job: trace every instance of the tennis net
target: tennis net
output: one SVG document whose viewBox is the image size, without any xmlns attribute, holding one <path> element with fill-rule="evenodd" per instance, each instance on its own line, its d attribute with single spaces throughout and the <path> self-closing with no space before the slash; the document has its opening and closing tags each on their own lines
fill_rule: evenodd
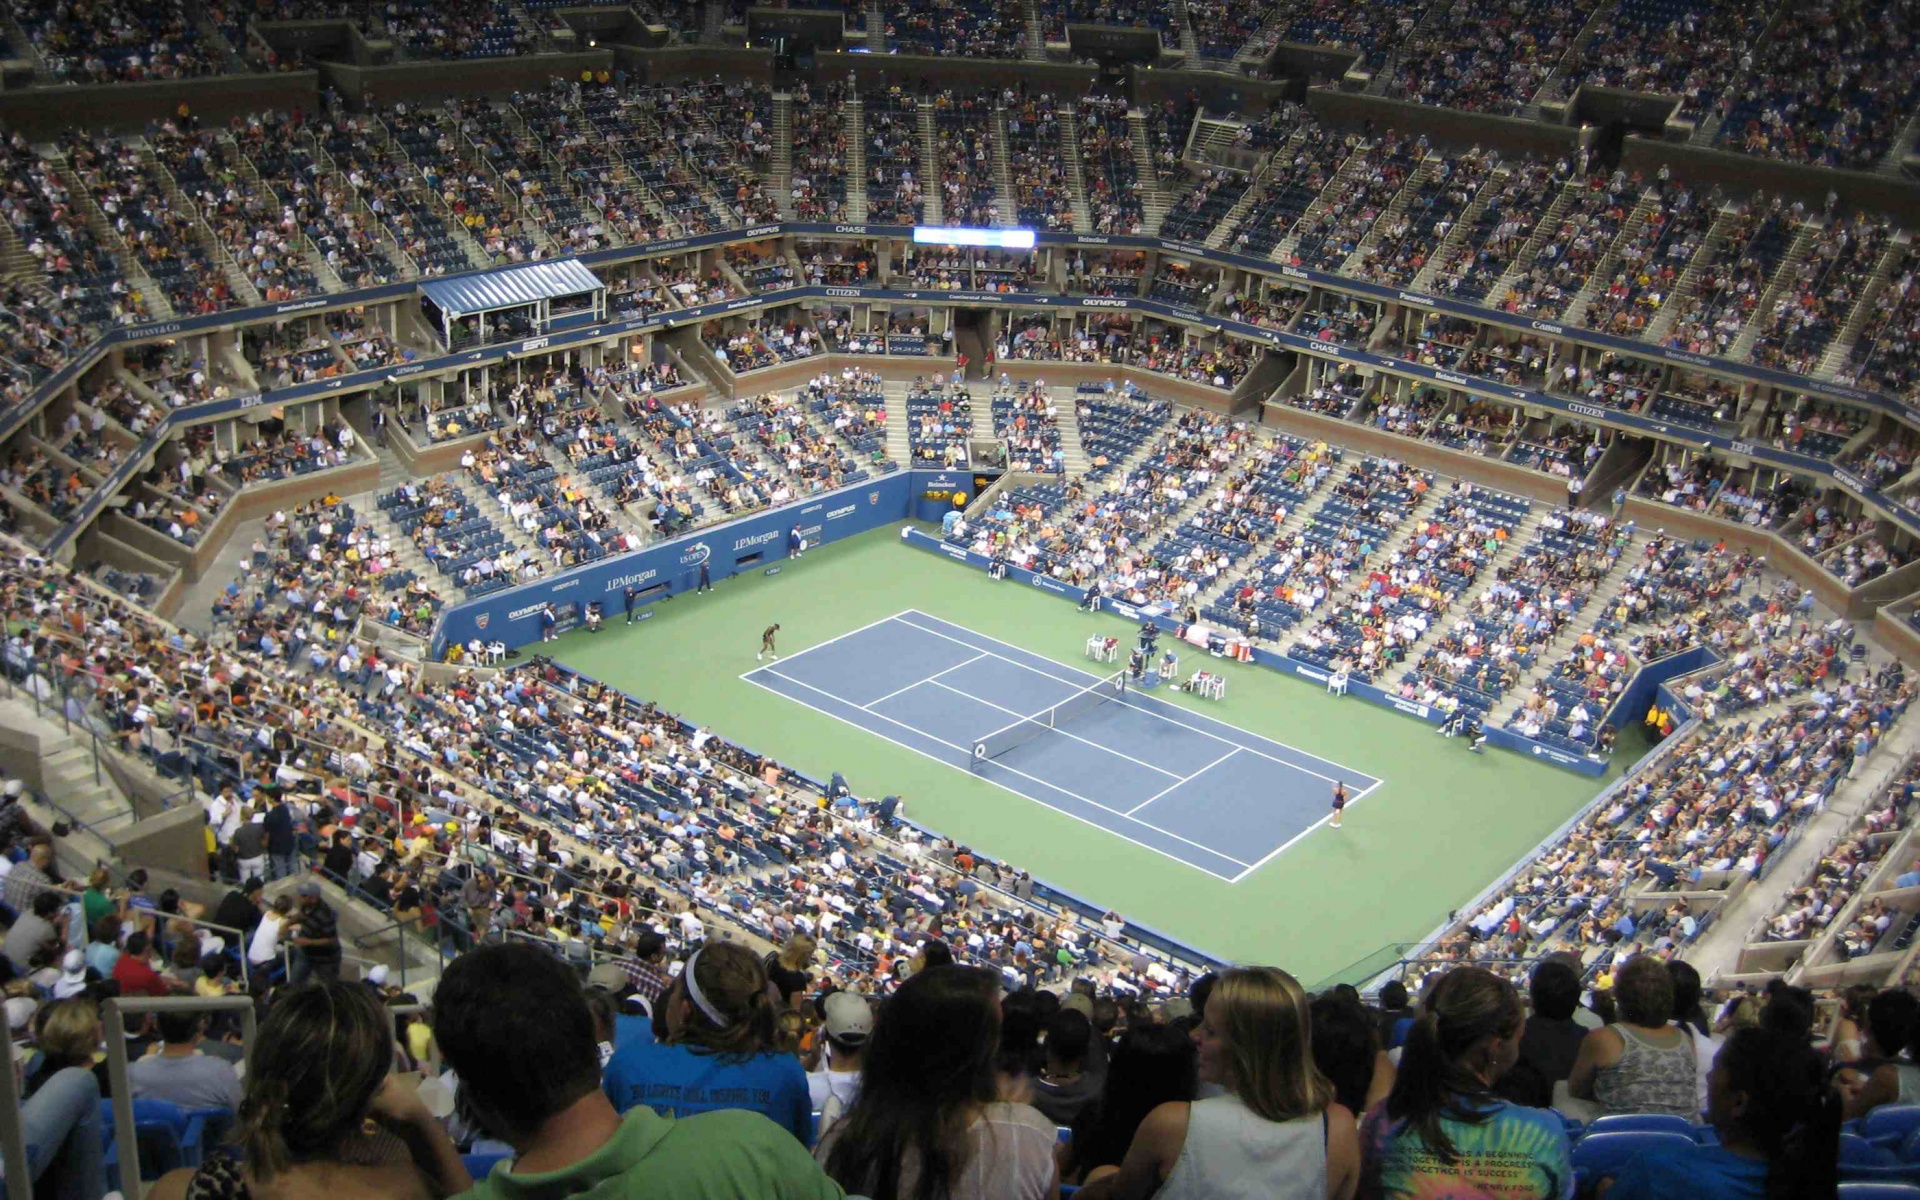
<svg viewBox="0 0 1920 1200">
<path fill-rule="evenodd" d="M 1086 688 L 1042 712 L 1016 721 L 977 739 L 973 746 L 972 767 L 977 771 L 985 764 L 1028 742 L 1125 694 L 1127 690 L 1127 674 L 1121 671 Z"/>
</svg>

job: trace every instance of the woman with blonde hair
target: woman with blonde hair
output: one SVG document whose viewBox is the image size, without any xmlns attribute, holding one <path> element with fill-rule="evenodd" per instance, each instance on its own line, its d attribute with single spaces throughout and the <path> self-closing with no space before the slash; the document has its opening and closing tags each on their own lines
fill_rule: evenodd
<svg viewBox="0 0 1920 1200">
<path fill-rule="evenodd" d="M 1334 1087 L 1313 1062 L 1309 1000 L 1296 979 L 1275 967 L 1241 967 L 1222 972 L 1207 999 L 1200 1024 L 1194 1030 L 1200 1080 L 1220 1086 L 1224 1094 L 1191 1102 L 1177 1101 L 1158 1105 L 1142 1122 L 1117 1173 L 1081 1188 L 1082 1200 L 1348 1200 L 1354 1195 L 1361 1166 L 1353 1114 L 1334 1100 Z"/>
<path fill-rule="evenodd" d="M 817 946 L 816 939 L 803 932 L 795 932 L 776 954 L 769 954 L 766 960 L 767 973 L 782 1001 L 789 1008 L 795 1008 L 810 989 L 811 971 Z"/>
</svg>

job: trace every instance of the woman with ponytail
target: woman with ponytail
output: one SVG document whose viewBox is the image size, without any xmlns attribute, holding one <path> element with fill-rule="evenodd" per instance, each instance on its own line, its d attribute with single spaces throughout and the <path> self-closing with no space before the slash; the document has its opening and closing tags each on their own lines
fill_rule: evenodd
<svg viewBox="0 0 1920 1200">
<path fill-rule="evenodd" d="M 1550 1111 L 1511 1104 L 1496 1096 L 1494 1085 L 1516 1063 L 1525 1022 L 1524 1010 L 1513 986 L 1483 968 L 1467 967 L 1448 972 L 1429 993 L 1406 1039 L 1393 1088 L 1385 1102 L 1370 1113 L 1360 1134 L 1364 1162 L 1359 1192 L 1361 1200 L 1421 1200 L 1428 1197 L 1499 1197 L 1503 1200 L 1565 1200 L 1575 1193 L 1569 1141 L 1560 1118 Z"/>
<path fill-rule="evenodd" d="M 199 1168 L 167 1174 L 147 1194 L 156 1200 L 296 1200 L 326 1196 L 400 1200 L 431 1200 L 471 1189 L 473 1181 L 443 1129 L 402 1076 L 389 1074 L 394 1058 L 394 1029 L 391 1015 L 372 990 L 359 983 L 312 983 L 292 989 L 274 1002 L 248 1050 L 245 1089 L 232 1132 L 240 1154 L 214 1153 Z"/>
<path fill-rule="evenodd" d="M 1602 1184 L 1601 1194 L 1628 1200 L 1832 1200 L 1837 1192 L 1841 1099 L 1828 1083 L 1822 1058 L 1800 1037 L 1773 1029 L 1745 1028 L 1734 1033 L 1720 1051 L 1709 1077 L 1708 1120 L 1717 1132 L 1719 1144 L 1687 1148 L 1676 1154 L 1663 1147 L 1647 1150 Z"/>
<path fill-rule="evenodd" d="M 1089 1183 L 1078 1192 L 1082 1200 L 1351 1200 L 1359 1179 L 1359 1151 L 1351 1112 L 1336 1102 L 1334 1086 L 1313 1062 L 1310 1004 L 1296 979 L 1275 967 L 1242 967 L 1222 972 L 1206 998 L 1201 1022 L 1194 1030 L 1199 1080 L 1223 1088 L 1223 1095 L 1158 1105 L 1140 1124 L 1117 1173 Z"/>
<path fill-rule="evenodd" d="M 633 1041 L 618 1047 L 605 1067 L 604 1090 L 621 1115 L 643 1104 L 664 1115 L 681 1116 L 722 1109 L 757 1110 L 793 1133 L 804 1146 L 813 1144 L 813 1122 L 806 1074 L 796 1056 L 777 1051 L 776 1005 L 762 961 L 751 951 L 735 943 L 709 942 L 695 953 L 658 1002 L 656 1022 L 665 1031 L 661 1042 Z"/>
</svg>

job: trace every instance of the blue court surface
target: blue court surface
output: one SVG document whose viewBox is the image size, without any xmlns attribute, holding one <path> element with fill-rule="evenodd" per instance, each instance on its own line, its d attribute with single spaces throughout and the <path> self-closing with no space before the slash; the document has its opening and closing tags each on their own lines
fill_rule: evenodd
<svg viewBox="0 0 1920 1200">
<path fill-rule="evenodd" d="M 1329 817 L 1333 781 L 1344 781 L 1352 804 L 1380 785 L 1375 778 L 1140 692 L 1129 691 L 978 765 L 978 775 L 1003 788 L 1230 882 L 1241 881 Z M 962 771 L 968 771 L 974 746 L 983 736 L 1045 711 L 1104 679 L 911 609 L 745 673 L 743 679 Z"/>
</svg>

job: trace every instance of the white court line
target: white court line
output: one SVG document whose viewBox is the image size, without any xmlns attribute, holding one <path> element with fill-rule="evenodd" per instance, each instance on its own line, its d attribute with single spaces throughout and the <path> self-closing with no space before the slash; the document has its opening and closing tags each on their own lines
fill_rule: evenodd
<svg viewBox="0 0 1920 1200">
<path fill-rule="evenodd" d="M 876 705 L 926 683 L 937 681 L 940 677 L 987 656 L 986 652 L 976 653 L 973 657 L 926 678 L 914 682 L 867 703 L 856 706 L 868 711 Z"/>
<path fill-rule="evenodd" d="M 996 762 L 995 767 L 1098 809 L 1105 811 L 1228 862 L 1246 867 L 1249 863 L 1136 818 L 1127 817 L 1126 813 L 1095 802 L 1050 782 Z M 1032 795 L 986 780 L 989 783 L 1126 841 L 1223 880 L 1232 879 L 1169 852 L 1131 838 L 1108 826 L 1077 815 Z M 956 764 L 805 701 L 776 691 L 775 694 L 907 749 L 969 776 L 983 778 L 965 767 Z M 868 713 L 874 718 L 887 722 L 959 752 L 963 757 L 971 755 L 969 748 L 954 744 L 911 725 L 876 713 Z M 823 689 L 768 668 L 764 672 L 852 707 L 851 703 Z"/>
<path fill-rule="evenodd" d="M 1332 814 L 1330 810 L 1327 814 L 1266 855 L 1260 860 L 1233 877 L 1229 882 L 1238 883 L 1243 880 L 1312 832 L 1330 823 Z M 1348 801 L 1346 808 L 1350 810 L 1383 784 L 1381 780 L 1376 782 Z"/>
<path fill-rule="evenodd" d="M 1364 777 L 1373 778 L 1365 773 L 1356 770 L 1346 777 L 1329 776 L 1286 759 L 1279 758 L 1253 747 L 1235 742 L 1157 711 L 1133 703 L 1123 696 L 1116 698 L 1117 702 L 1151 717 L 1154 717 L 1226 745 L 1232 746 L 1290 768 L 1322 779 L 1328 782 L 1338 782 L 1343 778 Z M 1049 672 L 989 650 L 985 652 L 989 656 L 1067 686 L 1084 686 Z M 904 624 L 928 634 L 948 640 L 977 651 L 979 646 L 948 635 L 938 630 L 927 628 L 901 616 L 895 618 Z M 1249 737 L 1271 742 L 1259 735 L 1232 727 Z M 1328 765 L 1339 766 L 1317 756 L 1307 756 Z M 1063 664 L 1053 663 L 1065 670 L 1076 670 Z M 988 637 L 989 641 L 998 641 Z M 1003 645 L 1011 645 L 1006 643 L 997 643 Z"/>
<path fill-rule="evenodd" d="M 788 660 L 796 659 L 806 654 L 902 617 L 907 613 L 917 612 L 920 610 L 909 609 L 875 620 L 857 628 L 807 647 L 789 656 Z M 744 674 L 740 677 L 745 678 Z"/>
<path fill-rule="evenodd" d="M 1168 777 L 1184 781 L 1187 777 L 1133 757 L 1102 743 L 1078 736 L 1063 729 L 1049 726 L 1048 731 L 1095 748 Z M 1040 713 L 1025 715 L 986 700 L 976 694 L 930 679 L 925 681 L 986 706 L 1028 722 L 1046 713 L 1049 709 L 1043 709 Z M 979 657 L 987 657 L 984 653 Z"/>
<path fill-rule="evenodd" d="M 1239 753 L 1242 748 L 1236 747 L 1193 774 L 1179 778 L 1177 782 L 1150 797 L 1127 811 L 1129 816 L 1174 790 L 1199 777 Z"/>
</svg>

